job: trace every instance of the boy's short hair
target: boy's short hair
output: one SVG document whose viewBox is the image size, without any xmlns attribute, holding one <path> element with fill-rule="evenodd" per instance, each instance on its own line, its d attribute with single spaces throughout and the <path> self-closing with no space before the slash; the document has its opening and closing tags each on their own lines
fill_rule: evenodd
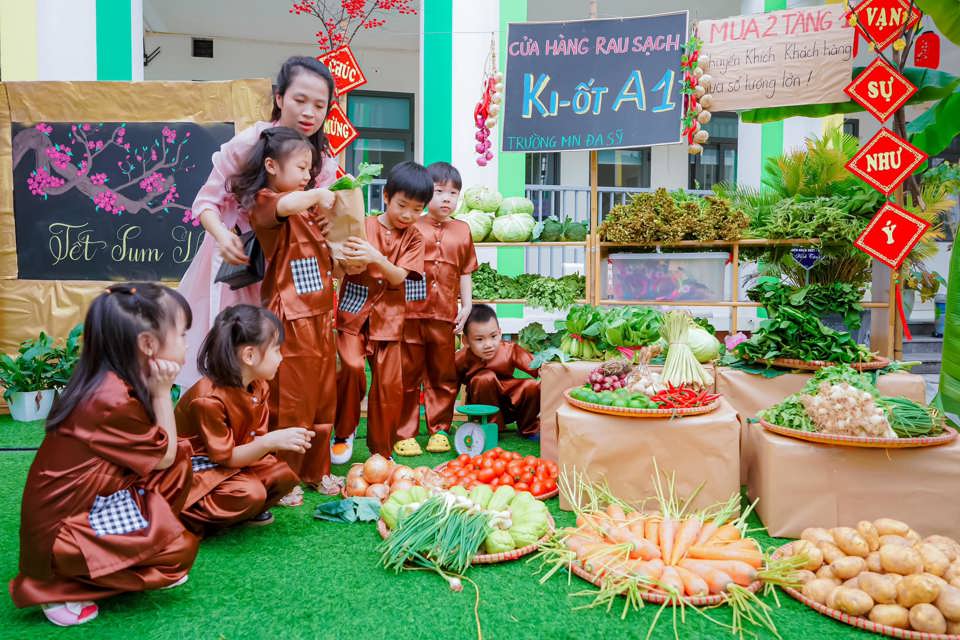
<svg viewBox="0 0 960 640">
<path fill-rule="evenodd" d="M 491 320 L 495 320 L 499 323 L 498 318 L 495 311 L 492 307 L 485 304 L 475 304 L 472 308 L 464 325 L 464 333 L 466 334 L 471 324 L 485 323 Z"/>
<path fill-rule="evenodd" d="M 426 168 L 418 163 L 411 161 L 405 161 L 394 166 L 389 172 L 384 189 L 385 197 L 391 197 L 402 194 L 413 200 L 419 201 L 426 205 L 432 200 L 434 191 L 434 182 Z"/>
<path fill-rule="evenodd" d="M 434 184 L 439 184 L 452 183 L 458 191 L 462 189 L 462 179 L 458 170 L 451 164 L 447 162 L 438 161 L 433 163 L 427 167 Z"/>
</svg>

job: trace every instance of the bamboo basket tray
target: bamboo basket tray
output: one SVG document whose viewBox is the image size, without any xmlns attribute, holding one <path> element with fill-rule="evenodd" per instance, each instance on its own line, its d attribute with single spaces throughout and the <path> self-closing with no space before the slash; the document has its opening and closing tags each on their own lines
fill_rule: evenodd
<svg viewBox="0 0 960 640">
<path fill-rule="evenodd" d="M 830 608 L 807 597 L 795 589 L 782 587 L 787 594 L 821 614 L 827 616 L 845 624 L 864 630 L 883 635 L 908 640 L 960 640 L 960 635 L 954 634 L 938 634 L 902 629 L 879 624 L 862 617 L 852 616 L 835 609 Z M 780 556 L 779 548 L 774 554 L 774 559 Z"/>
<path fill-rule="evenodd" d="M 944 432 L 938 436 L 909 438 L 893 438 L 863 437 L 800 431 L 772 424 L 762 419 L 759 423 L 768 431 L 784 436 L 806 441 L 822 444 L 867 448 L 899 449 L 938 446 L 950 443 L 957 438 L 957 431 L 948 426 L 944 426 Z"/>
<path fill-rule="evenodd" d="M 546 541 L 552 534 L 555 527 L 555 522 L 549 512 L 547 516 L 548 522 L 548 531 L 536 544 L 532 544 L 503 553 L 493 554 L 476 554 L 471 561 L 471 565 L 482 564 L 494 564 L 512 561 L 531 554 L 539 548 L 539 544 Z M 377 522 L 377 531 L 384 540 L 391 534 L 384 520 L 380 519 Z"/>
<path fill-rule="evenodd" d="M 723 604 L 726 600 L 726 596 L 722 594 L 717 594 L 706 596 L 684 596 L 682 599 L 685 604 L 696 606 L 713 606 Z M 589 572 L 578 562 L 574 562 L 569 565 L 572 572 L 581 578 L 596 586 L 601 586 L 601 580 L 595 575 Z M 671 599 L 665 594 L 653 592 L 642 592 L 641 596 L 643 600 L 649 602 L 657 604 L 663 604 Z M 762 585 L 761 581 L 755 581 L 746 588 L 752 593 L 756 593 Z"/>
<path fill-rule="evenodd" d="M 572 406 L 595 413 L 620 417 L 643 418 L 667 418 L 700 415 L 711 413 L 720 406 L 720 397 L 708 404 L 689 408 L 671 409 L 641 409 L 622 407 L 616 407 L 584 402 L 570 396 L 571 388 L 563 392 L 566 400 Z"/>
<path fill-rule="evenodd" d="M 839 363 L 827 361 L 807 361 L 795 359 L 783 358 L 777 358 L 769 360 L 757 360 L 758 363 L 783 368 L 800 370 L 815 371 L 832 366 L 834 366 Z M 861 372 L 877 370 L 885 368 L 890 364 L 890 360 L 876 355 L 871 361 L 850 363 L 851 368 Z"/>
<path fill-rule="evenodd" d="M 559 493 L 559 489 L 555 488 L 554 490 L 540 495 L 534 495 L 534 499 L 535 498 L 542 501 L 556 497 Z M 441 472 L 443 471 L 447 464 L 448 463 L 443 463 L 434 468 L 434 471 Z"/>
</svg>

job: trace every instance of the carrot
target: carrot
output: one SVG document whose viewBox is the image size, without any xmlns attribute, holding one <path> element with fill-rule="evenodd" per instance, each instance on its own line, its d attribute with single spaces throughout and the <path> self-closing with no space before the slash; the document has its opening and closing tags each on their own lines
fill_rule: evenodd
<svg viewBox="0 0 960 640">
<path fill-rule="evenodd" d="M 631 546 L 630 558 L 637 559 L 648 560 L 660 557 L 660 550 L 654 544 L 642 537 L 639 537 L 634 534 L 625 526 L 619 527 L 611 527 L 605 532 L 608 538 L 615 543 L 621 544 L 625 543 Z"/>
<path fill-rule="evenodd" d="M 731 549 L 713 545 L 715 546 L 694 546 L 689 548 L 688 553 L 688 557 L 696 559 L 729 560 L 738 560 L 746 563 L 755 568 L 760 568 L 763 563 L 763 556 L 761 552 L 735 548 Z"/>
<path fill-rule="evenodd" d="M 677 521 L 670 517 L 664 517 L 659 529 L 659 544 L 663 557 L 667 563 L 672 556 L 673 544 L 676 535 Z"/>
<path fill-rule="evenodd" d="M 714 543 L 720 541 L 732 541 L 742 539 L 742 534 L 740 530 L 732 524 L 725 524 L 717 529 L 716 533 L 708 540 L 708 543 Z"/>
<path fill-rule="evenodd" d="M 687 551 L 697 538 L 702 524 L 697 518 L 691 517 L 684 521 L 679 528 L 673 546 L 673 551 L 669 559 L 670 564 L 676 565 L 679 560 L 685 556 Z"/>
<path fill-rule="evenodd" d="M 644 537 L 655 544 L 659 545 L 659 531 L 660 523 L 658 519 L 654 518 L 651 518 L 645 521 L 645 528 Z"/>
<path fill-rule="evenodd" d="M 709 587 L 704 578 L 689 570 L 679 566 L 675 569 L 683 582 L 686 595 L 691 596 L 700 596 L 709 594 Z"/>
<path fill-rule="evenodd" d="M 665 566 L 659 579 L 663 589 L 670 594 L 672 592 L 678 595 L 683 595 L 685 588 L 684 583 L 678 572 L 676 567 L 672 566 Z"/>
<path fill-rule="evenodd" d="M 757 570 L 752 566 L 744 562 L 735 560 L 719 560 L 697 559 L 696 562 L 723 572 L 730 576 L 737 585 L 744 586 L 748 586 L 757 580 Z"/>
<path fill-rule="evenodd" d="M 682 560 L 679 566 L 692 572 L 698 575 L 705 580 L 711 594 L 716 594 L 723 593 L 730 584 L 735 582 L 728 574 L 712 567 L 693 560 Z"/>
<path fill-rule="evenodd" d="M 645 521 L 642 517 L 641 519 L 634 521 L 627 525 L 628 530 L 637 537 L 645 539 Z"/>
<path fill-rule="evenodd" d="M 758 550 L 758 543 L 754 540 L 750 538 L 744 538 L 744 539 L 726 542 L 715 543 L 711 543 L 705 546 L 713 546 L 726 549 Z"/>
<path fill-rule="evenodd" d="M 606 513 L 614 523 L 621 524 L 626 521 L 626 515 L 623 508 L 613 502 L 606 507 Z"/>
<path fill-rule="evenodd" d="M 700 531 L 694 545 L 705 545 L 711 538 L 720 526 L 720 522 L 716 519 L 706 522 Z"/>
</svg>

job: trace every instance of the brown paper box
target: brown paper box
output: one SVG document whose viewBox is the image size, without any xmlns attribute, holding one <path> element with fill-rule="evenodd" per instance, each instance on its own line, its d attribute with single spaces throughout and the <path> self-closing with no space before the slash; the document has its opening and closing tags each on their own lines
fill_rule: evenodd
<svg viewBox="0 0 960 640">
<path fill-rule="evenodd" d="M 555 462 L 559 461 L 557 449 L 557 432 L 556 413 L 558 408 L 566 404 L 563 394 L 567 389 L 585 384 L 591 372 L 602 363 L 594 361 L 573 361 L 566 363 L 550 362 L 540 368 L 541 388 L 541 409 L 540 413 L 541 431 L 541 457 Z M 706 370 L 717 379 L 716 369 L 708 364 Z M 651 366 L 651 370 L 659 372 L 663 367 Z"/>
<path fill-rule="evenodd" d="M 366 240 L 364 220 L 365 216 L 365 209 L 362 189 L 346 189 L 332 192 L 336 195 L 331 226 L 326 238 L 334 259 L 339 260 L 344 259 L 343 250 L 343 244 L 349 237 L 354 236 Z"/>
<path fill-rule="evenodd" d="M 960 501 L 956 498 L 960 483 L 960 439 L 943 446 L 909 449 L 874 449 L 815 444 L 767 432 L 758 423 L 747 426 L 757 456 L 749 472 L 748 489 L 751 500 L 759 498 L 756 511 L 773 537 L 798 537 L 806 527 L 856 526 L 857 521 L 888 517 L 907 522 L 923 536 L 934 534 L 960 537 Z"/>
<path fill-rule="evenodd" d="M 556 411 L 559 433 L 559 465 L 563 468 L 585 473 L 593 480 L 606 479 L 615 496 L 634 503 L 654 496 L 653 473 L 653 457 L 662 473 L 667 474 L 675 471 L 679 496 L 689 496 L 701 482 L 706 483 L 692 506 L 700 508 L 726 500 L 740 490 L 739 451 L 740 424 L 737 414 L 727 402 L 721 401 L 720 407 L 711 414 L 672 419 L 664 418 L 648 419 L 616 417 L 587 412 L 565 404 Z M 561 498 L 560 507 L 567 510 L 571 507 Z"/>
<path fill-rule="evenodd" d="M 800 392 L 813 373 L 789 373 L 773 378 L 769 378 L 735 369 L 721 368 L 718 379 L 718 393 L 722 394 L 734 407 L 745 425 L 747 420 L 755 418 L 758 412 L 781 402 L 788 396 Z M 925 382 L 922 376 L 906 373 L 895 373 L 878 376 L 877 384 L 881 394 L 891 396 L 903 396 L 919 402 L 925 402 Z M 746 484 L 748 470 L 755 456 L 750 440 L 751 430 L 743 429 L 741 439 L 741 464 L 742 482 Z"/>
</svg>

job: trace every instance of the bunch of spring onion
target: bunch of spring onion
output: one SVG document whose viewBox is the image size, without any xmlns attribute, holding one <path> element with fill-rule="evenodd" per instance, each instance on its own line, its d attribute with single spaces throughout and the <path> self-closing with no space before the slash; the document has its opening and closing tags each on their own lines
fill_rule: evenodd
<svg viewBox="0 0 960 640">
<path fill-rule="evenodd" d="M 756 541 L 746 536 L 746 520 L 753 504 L 738 517 L 734 517 L 740 506 L 740 494 L 732 495 L 726 502 L 697 512 L 690 508 L 699 490 L 683 501 L 677 496 L 674 476 L 665 484 L 655 464 L 654 481 L 658 510 L 644 511 L 615 497 L 606 484 L 592 484 L 574 471 L 561 476 L 561 492 L 577 514 L 577 526 L 557 531 L 548 542 L 544 543 L 538 556 L 546 572 L 541 583 L 559 571 L 577 565 L 593 576 L 599 588 L 573 594 L 593 598 L 584 608 L 603 606 L 609 611 L 620 596 L 624 598 L 621 617 L 644 606 L 644 598 L 656 593 L 665 601 L 655 617 L 647 637 L 651 635 L 664 608 L 672 605 L 675 636 L 678 614 L 682 622 L 691 597 L 720 595 L 733 610 L 732 624 L 721 623 L 696 606 L 692 611 L 742 637 L 746 625 L 761 626 L 777 634 L 768 606 L 747 587 L 760 580 L 772 591 L 772 585 L 796 585 L 795 571 L 807 560 L 803 556 L 774 561 L 764 554 Z"/>
<path fill-rule="evenodd" d="M 926 407 L 905 397 L 881 397 L 875 401 L 885 413 L 890 426 L 899 438 L 910 438 L 932 436 L 942 433 L 944 421 L 942 414 L 936 409 L 932 407 Z"/>
<path fill-rule="evenodd" d="M 708 387 L 713 384 L 713 378 L 698 361 L 687 340 L 692 320 L 688 313 L 681 311 L 673 311 L 665 314 L 661 330 L 662 336 L 668 344 L 668 349 L 661 377 L 663 383 L 678 386 L 688 385 L 700 388 Z"/>
</svg>

